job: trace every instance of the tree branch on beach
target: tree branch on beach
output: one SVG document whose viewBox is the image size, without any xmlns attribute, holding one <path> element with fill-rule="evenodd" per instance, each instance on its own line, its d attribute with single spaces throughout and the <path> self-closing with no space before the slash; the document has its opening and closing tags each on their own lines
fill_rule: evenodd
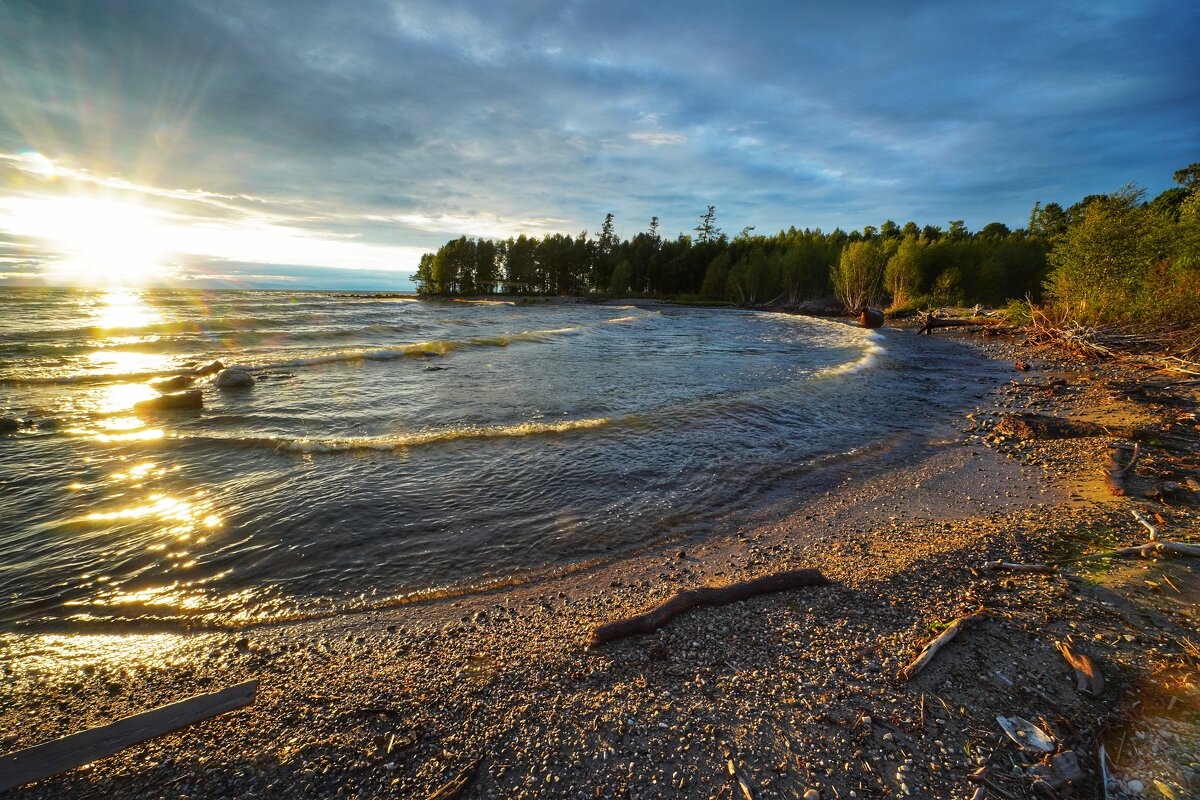
<svg viewBox="0 0 1200 800">
<path fill-rule="evenodd" d="M 723 586 L 711 586 L 679 592 L 669 600 L 644 613 L 596 627 L 590 634 L 588 645 L 594 647 L 623 637 L 651 632 L 661 627 L 676 616 L 690 609 L 702 606 L 720 606 L 754 596 L 805 587 L 828 585 L 828 579 L 816 569 L 799 569 Z"/>
</svg>

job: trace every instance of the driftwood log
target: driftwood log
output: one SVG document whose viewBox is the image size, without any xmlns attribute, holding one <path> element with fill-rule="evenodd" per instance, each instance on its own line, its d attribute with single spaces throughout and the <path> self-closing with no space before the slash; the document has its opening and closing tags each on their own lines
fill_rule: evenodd
<svg viewBox="0 0 1200 800">
<path fill-rule="evenodd" d="M 1125 448 L 1117 447 L 1110 448 L 1109 459 L 1105 473 L 1106 482 L 1109 488 L 1110 493 L 1116 496 L 1124 496 L 1126 492 L 1125 481 L 1132 474 L 1141 455 L 1140 445 L 1135 443 L 1129 460 L 1122 465 L 1116 453 L 1122 452 Z"/>
<path fill-rule="evenodd" d="M 981 326 L 990 327 L 1004 325 L 1005 319 L 996 317 L 954 318 L 939 318 L 934 316 L 932 312 L 928 312 L 925 317 L 922 328 L 918 333 L 927 335 L 931 334 L 933 330 L 941 328 L 960 327 L 976 327 Z"/>
<path fill-rule="evenodd" d="M 1105 689 L 1105 680 L 1097 664 L 1089 657 L 1066 642 L 1055 642 L 1056 648 L 1074 671 L 1078 690 L 1093 697 L 1099 697 Z"/>
<path fill-rule="evenodd" d="M 981 611 L 957 619 L 932 640 L 928 642 L 916 658 L 900 671 L 900 676 L 908 681 L 914 677 L 930 663 L 939 650 L 947 644 L 964 629 L 983 620 L 987 617 L 987 613 Z"/>
<path fill-rule="evenodd" d="M 54 775 L 114 754 L 126 748 L 226 712 L 252 704 L 256 694 L 259 680 L 252 680 L 215 693 L 200 695 L 71 735 L 17 751 L 0 757 L 0 792 Z"/>
<path fill-rule="evenodd" d="M 1057 567 L 1053 565 L 1039 564 L 1023 564 L 997 560 L 984 563 L 985 568 L 1001 571 L 1022 572 L 1028 573 L 1051 574 L 1057 572 Z"/>
<path fill-rule="evenodd" d="M 799 569 L 723 586 L 711 586 L 679 592 L 667 601 L 645 613 L 596 627 L 590 634 L 589 646 L 596 646 L 624 637 L 651 632 L 661 627 L 674 617 L 690 609 L 701 606 L 720 606 L 754 596 L 799 588 L 826 585 L 829 580 L 817 569 Z"/>
</svg>

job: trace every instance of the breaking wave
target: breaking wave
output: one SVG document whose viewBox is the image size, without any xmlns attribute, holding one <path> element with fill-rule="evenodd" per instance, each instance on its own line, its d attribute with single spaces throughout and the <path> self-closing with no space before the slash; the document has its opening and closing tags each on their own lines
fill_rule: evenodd
<svg viewBox="0 0 1200 800">
<path fill-rule="evenodd" d="M 404 434 L 356 437 L 329 437 L 244 436 L 236 437 L 204 436 L 182 436 L 173 440 L 185 443 L 221 444 L 242 448 L 259 448 L 307 454 L 377 451 L 388 452 L 467 439 L 491 439 L 560 434 L 603 427 L 614 422 L 611 418 L 603 417 L 552 422 L 530 422 L 501 426 L 470 426 L 422 431 Z"/>
</svg>

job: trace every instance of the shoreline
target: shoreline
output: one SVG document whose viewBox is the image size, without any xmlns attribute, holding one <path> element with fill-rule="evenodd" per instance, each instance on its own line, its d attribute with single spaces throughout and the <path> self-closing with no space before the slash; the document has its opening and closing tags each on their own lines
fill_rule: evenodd
<svg viewBox="0 0 1200 800">
<path fill-rule="evenodd" d="M 12 793 L 13 797 L 281 795 L 426 797 L 477 756 L 484 760 L 463 797 L 731 797 L 726 761 L 731 759 L 759 797 L 873 797 L 884 791 L 922 797 L 968 797 L 974 789 L 966 777 L 983 762 L 996 766 L 995 781 L 1022 797 L 1029 780 L 1011 774 L 1016 748 L 1000 735 L 994 715 L 1042 716 L 1076 753 L 1086 775 L 1094 772 L 1093 734 L 1129 709 L 1123 693 L 1171 649 L 1172 630 L 1159 637 L 1139 621 L 1149 612 L 1104 602 L 1118 590 L 1089 578 L 986 574 L 984 559 L 1037 560 L 1099 526 L 1118 544 L 1144 543 L 1144 532 L 1128 512 L 1145 501 L 1107 496 L 1099 473 L 1104 441 L 1078 439 L 985 446 L 965 398 L 961 433 L 930 444 L 910 462 L 873 470 L 870 464 L 846 465 L 835 488 L 800 501 L 785 518 L 661 546 L 575 574 L 470 596 L 234 633 L 135 634 L 76 645 L 92 650 L 45 661 L 0 652 L 8 684 L 1 714 L 4 752 L 252 677 L 263 679 L 257 704 Z M 834 583 L 687 613 L 655 633 L 591 649 L 583 646 L 590 627 L 657 603 L 681 588 L 742 579 L 800 566 L 819 568 Z M 1071 379 L 1059 397 L 1004 388 L 986 398 L 999 412 L 1028 408 L 1082 418 L 1116 413 L 1102 403 L 1097 379 L 1127 374 L 1124 367 L 1058 363 L 1038 356 L 1035 373 L 1012 373 L 1020 381 L 1063 375 Z M 962 636 L 910 683 L 895 676 L 938 626 L 983 604 L 994 616 Z M 1051 640 L 1073 634 L 1104 664 L 1110 692 L 1098 701 L 1079 695 Z M 1135 565 L 1173 575 L 1186 590 L 1197 577 L 1189 564 Z M 1187 510 L 1174 512 L 1162 538 L 1182 537 L 1197 517 Z M 970 342 L 1010 362 L 1021 349 L 1009 342 Z M 1119 410 L 1134 417 L 1149 413 L 1135 404 Z"/>
</svg>

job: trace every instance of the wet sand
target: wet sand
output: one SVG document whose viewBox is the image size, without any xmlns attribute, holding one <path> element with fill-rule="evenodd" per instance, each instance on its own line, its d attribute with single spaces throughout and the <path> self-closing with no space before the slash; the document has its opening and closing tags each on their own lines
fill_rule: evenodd
<svg viewBox="0 0 1200 800">
<path fill-rule="evenodd" d="M 1030 410 L 1082 419 L 1196 426 L 1188 407 L 1123 396 L 1120 387 L 1142 376 L 1162 384 L 1171 377 L 1033 355 L 1016 340 L 970 339 L 966 343 L 1009 363 L 1019 355 L 1035 365 L 1016 382 L 1067 381 L 1056 393 L 1008 386 L 964 406 L 956 430 L 878 461 L 866 456 L 830 474 L 828 490 L 791 501 L 788 513 L 719 534 L 705 534 L 547 582 L 327 620 L 226 633 L 26 637 L 0 650 L 0 750 L 13 750 L 252 677 L 262 680 L 256 704 L 12 793 L 11 797 L 426 797 L 479 758 L 465 797 L 744 797 L 726 769 L 731 761 L 756 798 L 972 797 L 974 770 L 1012 797 L 1031 797 L 1026 769 L 1038 761 L 1004 737 L 994 717 L 1015 715 L 1038 722 L 1076 753 L 1084 773 L 1077 795 L 1095 788 L 1095 744 L 1107 741 L 1119 789 L 1154 791 L 1158 779 L 1179 797 L 1195 796 L 1197 694 L 1197 565 L 1184 559 L 1078 565 L 1050 577 L 985 571 L 987 559 L 1034 562 L 1146 541 L 1130 509 L 1160 514 L 1163 539 L 1196 537 L 1196 506 L 1168 506 L 1136 496 L 1172 465 L 1195 468 L 1195 456 L 1149 448 L 1129 497 L 1112 497 L 1101 480 L 1109 437 L 1028 442 L 997 441 L 987 422 L 993 413 Z M 832 583 L 689 612 L 654 633 L 588 649 L 591 627 L 643 610 L 684 589 L 804 567 L 820 569 Z M 990 617 L 962 634 L 911 682 L 897 675 L 941 625 L 983 607 Z M 1081 694 L 1053 643 L 1069 639 L 1100 663 L 1110 686 L 1098 700 Z M 1196 386 L 1169 389 L 1196 413 Z"/>
</svg>

